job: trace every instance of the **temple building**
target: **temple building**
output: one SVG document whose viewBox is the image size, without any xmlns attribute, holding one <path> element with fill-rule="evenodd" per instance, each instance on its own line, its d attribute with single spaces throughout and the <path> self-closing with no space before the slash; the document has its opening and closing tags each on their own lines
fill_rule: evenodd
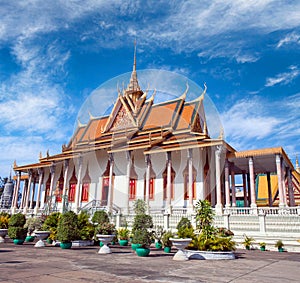
<svg viewBox="0 0 300 283">
<path fill-rule="evenodd" d="M 41 156 L 37 163 L 18 166 L 15 161 L 14 169 L 16 173 L 14 190 L 11 206 L 12 213 L 19 211 L 38 214 L 42 210 L 61 211 L 71 209 L 77 212 L 92 206 L 103 207 L 112 212 L 130 213 L 135 199 L 144 199 L 148 205 L 150 210 L 164 212 L 171 214 L 183 210 L 192 212 L 196 201 L 200 199 L 208 199 L 219 214 L 223 214 L 223 209 L 240 205 L 255 209 L 259 206 L 295 206 L 300 204 L 300 175 L 298 162 L 296 170 L 282 147 L 244 151 L 237 151 L 224 140 L 221 128 L 219 137 L 211 138 L 206 117 L 206 110 L 203 103 L 206 95 L 206 86 L 196 99 L 188 100 L 189 85 L 178 98 L 154 104 L 155 91 L 151 95 L 140 87 L 136 69 L 136 56 L 134 56 L 133 70 L 127 86 L 121 91 L 117 89 L 118 96 L 109 114 L 98 117 L 91 116 L 86 124 L 79 123 L 77 128 L 68 144 L 62 147 L 62 152 L 54 155 Z M 237 203 L 235 184 L 237 174 L 242 179 L 242 193 Z M 18 199 L 19 191 L 23 196 Z"/>
</svg>

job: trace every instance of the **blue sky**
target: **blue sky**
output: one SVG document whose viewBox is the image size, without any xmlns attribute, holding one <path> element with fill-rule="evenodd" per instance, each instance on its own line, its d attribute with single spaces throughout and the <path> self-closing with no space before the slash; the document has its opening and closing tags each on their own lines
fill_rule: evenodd
<svg viewBox="0 0 300 283">
<path fill-rule="evenodd" d="M 51 154 L 60 153 L 62 144 L 68 142 L 72 134 L 77 114 L 82 104 L 92 91 L 107 80 L 132 70 L 133 42 L 137 39 L 137 69 L 163 69 L 181 74 L 201 85 L 206 82 L 209 95 L 219 111 L 225 131 L 226 141 L 238 150 L 283 146 L 293 162 L 300 151 L 300 1 L 243 0 L 137 1 L 123 1 L 88 0 L 58 1 L 30 0 L 24 1 L 0 0 L 0 141 L 1 147 L 0 176 L 7 176 L 14 159 L 20 165 L 38 161 L 39 151 L 45 156 L 47 149 Z"/>
</svg>

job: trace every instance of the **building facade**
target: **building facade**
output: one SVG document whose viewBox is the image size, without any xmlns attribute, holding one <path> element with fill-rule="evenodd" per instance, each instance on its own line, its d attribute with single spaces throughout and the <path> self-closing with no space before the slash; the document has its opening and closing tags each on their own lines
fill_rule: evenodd
<svg viewBox="0 0 300 283">
<path fill-rule="evenodd" d="M 63 210 L 71 209 L 77 212 L 92 206 L 106 209 L 111 212 L 130 213 L 135 199 L 145 199 L 151 211 L 158 211 L 170 214 L 180 211 L 192 212 L 197 199 L 208 199 L 216 209 L 217 214 L 223 214 L 223 208 L 236 207 L 235 181 L 236 175 L 240 175 L 243 181 L 243 205 L 254 209 L 261 204 L 258 200 L 259 188 L 264 191 L 265 200 L 263 204 L 267 206 L 295 206 L 299 204 L 300 182 L 299 174 L 282 148 L 262 149 L 238 152 L 223 139 L 222 128 L 218 138 L 210 138 L 206 119 L 204 101 L 206 89 L 194 100 L 188 101 L 186 97 L 189 90 L 188 84 L 183 94 L 175 99 L 154 104 L 154 92 L 148 99 L 148 92 L 141 89 L 136 72 L 136 60 L 134 55 L 133 71 L 126 89 L 118 90 L 118 97 L 109 115 L 98 117 L 90 116 L 89 122 L 85 124 L 78 123 L 78 127 L 69 143 L 62 146 L 62 152 L 54 155 L 40 156 L 39 162 L 20 166 L 15 163 L 14 168 L 16 173 L 11 208 L 12 213 L 19 211 L 37 214 L 43 211 Z M 265 186 L 259 187 L 260 180 L 261 173 L 266 176 Z M 272 182 L 271 178 L 275 174 L 277 179 Z"/>
</svg>

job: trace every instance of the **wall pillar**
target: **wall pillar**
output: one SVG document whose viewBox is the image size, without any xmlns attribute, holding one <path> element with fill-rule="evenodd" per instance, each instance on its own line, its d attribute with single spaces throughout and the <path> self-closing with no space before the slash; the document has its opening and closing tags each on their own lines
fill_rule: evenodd
<svg viewBox="0 0 300 283">
<path fill-rule="evenodd" d="M 193 164 L 192 149 L 188 149 L 188 185 L 189 199 L 188 208 L 189 212 L 192 212 L 193 210 L 193 182 L 194 184 L 193 177 Z"/>
<path fill-rule="evenodd" d="M 131 151 L 127 151 L 126 154 L 127 164 L 126 181 L 127 195 L 127 199 L 126 208 L 127 214 L 129 214 L 130 208 L 130 175 L 132 164 L 132 153 Z"/>
<path fill-rule="evenodd" d="M 150 183 L 150 177 L 151 163 L 151 159 L 149 154 L 147 154 L 145 159 L 146 163 L 146 186 L 145 190 L 146 188 L 145 197 L 145 201 L 147 205 L 147 209 L 149 213 L 149 199 Z"/>
<path fill-rule="evenodd" d="M 254 168 L 253 157 L 250 157 L 249 160 L 249 167 L 250 183 L 250 187 L 251 203 L 250 207 L 253 208 L 257 208 L 256 199 L 255 185 L 255 181 Z"/>
<path fill-rule="evenodd" d="M 37 215 L 39 210 L 40 204 L 41 188 L 42 184 L 43 176 L 44 173 L 43 168 L 38 168 L 38 171 L 39 179 L 37 193 L 36 203 L 35 210 L 34 214 Z"/>
<path fill-rule="evenodd" d="M 12 213 L 13 215 L 16 211 L 18 204 L 18 195 L 20 187 L 21 176 L 21 172 L 19 171 L 16 172 L 17 176 L 17 180 L 14 192 L 13 200 L 12 205 Z"/>
<path fill-rule="evenodd" d="M 108 207 L 108 211 L 110 212 L 112 211 L 113 199 L 113 178 L 114 164 L 114 160 L 113 155 L 111 152 L 109 155 L 110 162 L 109 177 L 109 182 L 108 199 L 108 204 L 107 202 Z"/>
<path fill-rule="evenodd" d="M 244 203 L 244 207 L 247 207 L 248 205 L 247 190 L 247 185 L 246 174 L 244 170 L 242 173 L 243 189 L 243 195 Z"/>
<path fill-rule="evenodd" d="M 235 173 L 233 169 L 231 171 L 231 186 L 232 202 L 232 206 L 235 207 L 236 207 L 236 198 L 235 183 Z"/>
<path fill-rule="evenodd" d="M 225 207 L 228 208 L 231 206 L 230 197 L 230 192 L 229 175 L 229 162 L 227 158 L 225 161 L 225 201 L 226 199 Z"/>
<path fill-rule="evenodd" d="M 76 186 L 75 203 L 75 209 L 76 213 L 78 213 L 80 209 L 80 201 L 81 193 L 80 195 L 81 187 L 82 171 L 83 163 L 83 159 L 81 155 L 78 160 L 78 164 L 79 168 L 78 169 L 77 182 Z"/>
<path fill-rule="evenodd" d="M 22 209 L 24 209 L 26 200 L 26 198 L 28 191 L 28 179 L 25 179 L 24 182 L 22 195 L 20 207 Z"/>
<path fill-rule="evenodd" d="M 172 194 L 172 167 L 171 152 L 167 152 L 167 203 L 166 208 L 169 214 L 173 213 L 172 212 L 171 200 Z"/>
<path fill-rule="evenodd" d="M 33 180 L 32 191 L 30 202 L 30 209 L 33 209 L 33 205 L 35 193 L 36 182 L 36 178 L 34 174 Z"/>
<path fill-rule="evenodd" d="M 270 172 L 267 172 L 266 175 L 267 175 L 267 179 L 268 193 L 268 199 L 269 207 L 272 207 L 273 203 L 272 193 L 271 182 Z"/>
<path fill-rule="evenodd" d="M 288 182 L 288 187 L 289 201 L 289 205 L 290 207 L 294 207 L 295 206 L 295 202 L 293 186 L 292 181 L 292 172 L 290 168 L 286 167 L 286 171 Z"/>
<path fill-rule="evenodd" d="M 285 206 L 284 201 L 283 191 L 282 180 L 282 168 L 281 164 L 282 162 L 281 158 L 279 154 L 276 154 L 276 165 L 278 181 L 279 200 L 279 207 L 283 207 Z"/>
<path fill-rule="evenodd" d="M 222 197 L 221 188 L 221 158 L 222 148 L 221 146 L 217 146 L 217 150 L 215 152 L 216 179 L 216 198 L 217 198 L 215 207 L 217 216 L 218 215 L 222 215 L 223 211 Z"/>
<path fill-rule="evenodd" d="M 32 170 L 28 170 L 28 172 L 29 178 L 27 187 L 25 200 L 23 209 L 23 213 L 26 214 L 27 214 L 27 212 L 29 204 L 30 193 L 31 189 L 32 181 L 33 174 Z"/>
<path fill-rule="evenodd" d="M 67 205 L 68 193 L 68 184 L 67 180 L 69 167 L 69 159 L 65 160 L 64 161 L 64 180 L 62 196 L 62 206 L 60 212 L 62 213 L 66 211 L 67 210 L 66 205 Z"/>
</svg>

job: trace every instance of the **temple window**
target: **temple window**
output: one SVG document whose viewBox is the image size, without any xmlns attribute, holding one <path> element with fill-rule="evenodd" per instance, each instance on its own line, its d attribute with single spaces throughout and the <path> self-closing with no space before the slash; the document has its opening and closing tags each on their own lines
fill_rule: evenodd
<svg viewBox="0 0 300 283">
<path fill-rule="evenodd" d="M 72 176 L 69 183 L 69 184 L 68 201 L 70 202 L 74 202 L 75 200 L 75 195 L 77 183 L 77 179 L 75 173 L 75 168 L 74 168 Z"/>
<path fill-rule="evenodd" d="M 82 188 L 81 201 L 83 202 L 87 202 L 89 198 L 89 189 L 91 181 L 91 179 L 89 175 L 88 166 L 86 172 L 86 173 L 82 181 Z"/>
<path fill-rule="evenodd" d="M 183 171 L 184 183 L 184 198 L 185 200 L 189 199 L 189 172 L 188 163 Z M 196 174 L 197 172 L 193 165 L 192 170 L 192 181 L 193 179 L 192 186 L 192 198 L 195 199 L 196 199 L 196 185 L 195 187 L 196 179 Z"/>
<path fill-rule="evenodd" d="M 156 175 L 151 165 L 150 169 L 150 173 L 149 188 L 149 200 L 154 200 L 155 187 L 155 183 Z M 146 174 L 145 172 L 144 177 L 144 201 L 146 198 L 146 190 L 147 186 L 146 181 L 147 183 Z"/>
<path fill-rule="evenodd" d="M 136 179 L 130 179 L 129 184 L 129 200 L 135 200 L 136 198 Z"/>
</svg>

